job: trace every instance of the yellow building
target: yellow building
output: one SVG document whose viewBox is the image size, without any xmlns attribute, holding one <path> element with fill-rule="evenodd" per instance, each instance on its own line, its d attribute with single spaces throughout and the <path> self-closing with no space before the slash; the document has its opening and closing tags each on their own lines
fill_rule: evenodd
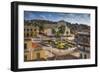
<svg viewBox="0 0 100 73">
<path fill-rule="evenodd" d="M 41 49 L 43 48 L 36 43 L 31 42 L 33 41 L 28 40 L 24 42 L 24 61 L 31 61 L 40 60 L 38 61 L 42 60 L 46 60 L 47 56 L 46 55 L 46 51 L 43 49 Z"/>
<path fill-rule="evenodd" d="M 24 27 L 24 37 L 27 38 L 31 38 L 38 35 L 39 31 L 39 28 L 37 27 L 35 27 L 31 24 L 25 24 Z"/>
</svg>

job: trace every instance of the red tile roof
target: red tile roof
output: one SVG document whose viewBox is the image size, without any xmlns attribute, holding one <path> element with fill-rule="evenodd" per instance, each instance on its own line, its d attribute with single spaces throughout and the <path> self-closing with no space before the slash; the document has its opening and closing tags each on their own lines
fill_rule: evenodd
<svg viewBox="0 0 100 73">
<path fill-rule="evenodd" d="M 40 46 L 36 43 L 33 43 L 32 41 L 32 48 L 36 48 Z"/>
</svg>

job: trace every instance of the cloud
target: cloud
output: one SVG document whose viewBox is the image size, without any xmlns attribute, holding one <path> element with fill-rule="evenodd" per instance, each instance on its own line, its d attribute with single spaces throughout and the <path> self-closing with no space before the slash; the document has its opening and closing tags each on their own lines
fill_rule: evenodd
<svg viewBox="0 0 100 73">
<path fill-rule="evenodd" d="M 72 23 L 76 23 L 89 24 L 90 22 L 90 14 L 82 13 L 65 13 L 51 12 L 44 12 L 30 11 L 25 11 L 24 13 L 24 17 L 26 20 L 37 19 L 41 19 L 46 20 L 55 21 L 64 20 Z"/>
</svg>

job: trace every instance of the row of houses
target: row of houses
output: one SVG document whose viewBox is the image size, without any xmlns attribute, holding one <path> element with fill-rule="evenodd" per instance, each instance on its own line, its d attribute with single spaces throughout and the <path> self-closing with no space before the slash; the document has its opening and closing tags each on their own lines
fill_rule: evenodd
<svg viewBox="0 0 100 73">
<path fill-rule="evenodd" d="M 34 61 L 38 60 L 36 61 L 40 60 L 38 61 L 42 60 L 46 60 L 47 58 L 46 52 L 42 47 L 41 45 L 35 42 L 32 42 L 30 38 L 29 40 L 25 41 L 24 44 L 24 61 Z"/>
<path fill-rule="evenodd" d="M 80 53 L 80 58 L 82 59 L 86 59 L 90 58 L 90 49 L 91 51 L 90 46 L 90 33 L 88 32 L 77 32 L 76 36 L 75 37 L 75 41 L 77 45 L 78 49 Z"/>
<path fill-rule="evenodd" d="M 40 61 L 40 59 L 45 60 L 46 60 L 48 56 L 47 55 L 47 51 L 42 48 L 44 47 L 39 44 L 40 42 L 41 44 L 41 40 L 56 40 L 55 34 L 52 32 L 52 29 L 58 29 L 56 28 L 61 26 L 61 25 L 65 26 L 65 31 L 63 35 L 61 37 L 60 35 L 61 39 L 68 39 L 67 35 L 68 36 L 69 36 L 70 39 L 74 39 L 72 35 L 71 37 L 70 29 L 66 26 L 66 22 L 62 21 L 60 21 L 56 24 L 45 24 L 44 29 L 42 32 L 43 33 L 40 33 L 39 28 L 38 26 L 33 26 L 32 24 L 26 25 L 24 25 L 24 54 L 25 52 L 24 57 L 25 60 L 23 61 L 37 60 L 39 59 Z"/>
<path fill-rule="evenodd" d="M 64 40 L 67 40 L 65 39 L 73 41 L 74 40 L 76 44 L 78 49 L 74 51 L 71 55 L 81 59 L 85 59 L 90 58 L 90 34 L 85 32 L 78 32 L 76 35 L 72 34 L 71 35 L 70 29 L 67 25 L 66 27 L 66 22 L 62 21 L 60 21 L 56 24 L 45 24 L 44 29 L 44 30 L 40 33 L 39 27 L 35 26 L 31 25 L 33 24 L 25 25 L 24 26 L 24 61 L 28 61 L 39 60 L 46 60 L 48 57 L 47 52 L 44 48 L 43 50 L 43 46 L 40 44 L 38 43 L 41 43 L 42 40 L 56 40 L 56 36 L 55 35 L 52 31 L 52 29 L 56 29 L 57 31 L 57 27 L 61 26 L 61 25 L 65 26 L 65 29 L 64 34 L 63 34 L 59 37 Z M 52 58 L 53 57 L 55 56 L 51 54 Z"/>
<path fill-rule="evenodd" d="M 70 30 L 68 27 L 67 25 L 66 27 L 66 22 L 62 21 L 60 21 L 56 24 L 45 24 L 44 28 L 43 26 L 44 30 L 43 29 L 42 34 L 49 36 L 54 36 L 55 35 L 52 31 L 52 29 L 56 29 L 57 31 L 57 27 L 61 26 L 61 25 L 65 26 L 65 30 L 63 35 L 61 36 L 66 36 L 71 35 Z M 24 36 L 27 37 L 31 37 L 29 38 L 34 37 L 35 37 L 39 35 L 40 34 L 39 31 L 40 33 L 39 28 L 38 26 L 34 27 L 36 26 L 32 26 L 35 24 L 30 24 L 28 25 L 24 25 Z"/>
</svg>

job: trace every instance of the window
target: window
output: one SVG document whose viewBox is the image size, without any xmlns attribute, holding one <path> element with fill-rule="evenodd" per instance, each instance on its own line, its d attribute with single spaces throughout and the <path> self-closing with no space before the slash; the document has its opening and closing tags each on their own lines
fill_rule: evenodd
<svg viewBox="0 0 100 73">
<path fill-rule="evenodd" d="M 26 30 L 29 31 L 29 29 Z"/>
<path fill-rule="evenodd" d="M 27 37 L 29 37 L 29 33 L 27 33 Z"/>
<path fill-rule="evenodd" d="M 25 42 L 24 44 L 24 50 L 28 49 L 27 48 L 27 44 Z"/>
<path fill-rule="evenodd" d="M 87 57 L 86 53 L 84 56 L 84 59 L 88 58 Z"/>
<path fill-rule="evenodd" d="M 29 30 L 32 32 L 32 29 Z"/>
<path fill-rule="evenodd" d="M 68 30 L 67 32 L 66 30 L 66 34 L 69 34 Z"/>
</svg>

